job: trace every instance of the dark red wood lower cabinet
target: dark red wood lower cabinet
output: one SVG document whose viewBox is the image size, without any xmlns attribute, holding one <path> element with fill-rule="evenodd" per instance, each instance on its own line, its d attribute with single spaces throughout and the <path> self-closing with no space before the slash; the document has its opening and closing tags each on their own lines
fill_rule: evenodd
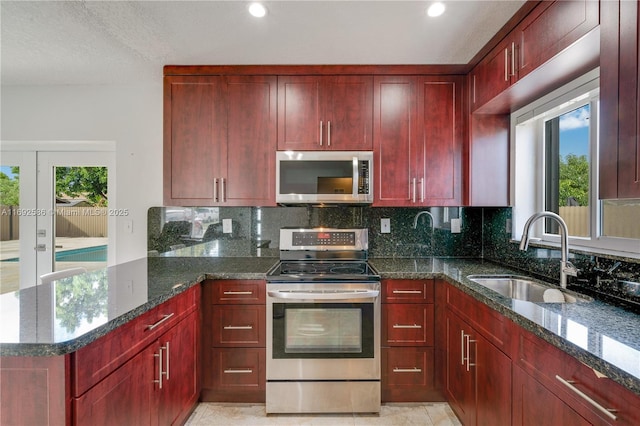
<svg viewBox="0 0 640 426">
<path fill-rule="evenodd" d="M 382 400 L 386 402 L 416 402 L 441 400 L 441 393 L 435 390 L 434 379 L 434 347 L 415 347 L 403 348 L 382 348 Z"/>
<path fill-rule="evenodd" d="M 263 403 L 265 399 L 265 391 L 266 375 L 265 371 L 266 361 L 266 348 L 211 348 L 205 362 L 206 364 L 203 369 L 206 378 L 203 383 L 202 401 L 229 402 L 254 402 Z"/>
<path fill-rule="evenodd" d="M 579 426 L 591 424 L 557 396 L 535 379 L 519 368 L 515 367 L 513 377 L 513 426 L 520 426 L 556 425 L 568 426 Z"/>
</svg>

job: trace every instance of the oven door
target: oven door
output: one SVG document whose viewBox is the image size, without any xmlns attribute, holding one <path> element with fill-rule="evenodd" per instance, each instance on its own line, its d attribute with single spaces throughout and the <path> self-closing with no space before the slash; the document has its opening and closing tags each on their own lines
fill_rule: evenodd
<svg viewBox="0 0 640 426">
<path fill-rule="evenodd" d="M 379 342 L 380 314 L 379 289 L 353 289 L 343 291 L 330 290 L 268 290 L 267 311 L 267 380 L 333 380 L 380 379 L 380 346 Z"/>
</svg>

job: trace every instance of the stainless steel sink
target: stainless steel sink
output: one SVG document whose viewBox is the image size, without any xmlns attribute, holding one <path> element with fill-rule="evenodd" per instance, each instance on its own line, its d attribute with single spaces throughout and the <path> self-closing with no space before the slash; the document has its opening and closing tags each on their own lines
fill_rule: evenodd
<svg viewBox="0 0 640 426">
<path fill-rule="evenodd" d="M 552 300 L 558 300 L 555 303 L 566 303 L 587 302 L 592 300 L 590 298 L 579 296 L 568 292 L 557 287 L 548 286 L 526 277 L 515 275 L 468 275 L 468 279 L 498 293 L 503 296 L 508 298 L 526 301 L 544 303 L 554 303 Z M 556 290 L 561 292 L 564 300 L 563 301 L 558 298 L 552 298 L 553 293 L 549 292 L 546 301 L 544 295 L 546 290 Z M 559 293 L 555 292 L 556 296 Z"/>
</svg>

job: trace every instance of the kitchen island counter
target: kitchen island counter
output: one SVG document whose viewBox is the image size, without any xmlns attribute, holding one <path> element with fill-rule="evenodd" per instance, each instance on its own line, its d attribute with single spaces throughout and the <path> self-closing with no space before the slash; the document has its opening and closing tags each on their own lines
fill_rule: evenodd
<svg viewBox="0 0 640 426">
<path fill-rule="evenodd" d="M 267 271 L 279 260 L 272 257 L 258 258 L 254 257 L 238 258 L 181 257 L 161 258 L 149 257 L 102 270 L 0 296 L 0 319 L 3 325 L 0 337 L 0 356 L 48 356 L 63 355 L 77 350 L 147 311 L 206 279 L 264 279 Z M 436 258 L 408 259 L 374 258 L 369 261 L 385 279 L 442 279 L 497 311 L 517 324 L 640 395 L 640 316 L 600 301 L 570 304 L 542 304 L 509 299 L 465 278 L 473 274 L 523 274 L 498 264 L 474 259 Z"/>
</svg>

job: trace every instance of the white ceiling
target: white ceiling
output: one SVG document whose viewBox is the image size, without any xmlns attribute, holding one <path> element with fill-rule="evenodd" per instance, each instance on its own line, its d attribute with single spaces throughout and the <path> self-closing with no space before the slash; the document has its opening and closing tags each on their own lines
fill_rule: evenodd
<svg viewBox="0 0 640 426">
<path fill-rule="evenodd" d="M 11 1 L 1 0 L 1 80 L 3 85 L 38 84 L 135 84 L 161 81 L 163 65 L 276 64 L 466 64 L 523 4 L 525 0 L 502 0 L 482 1 L 444 0 L 447 10 L 442 17 L 434 19 L 426 16 L 425 11 L 431 1 L 264 1 L 269 13 L 259 20 L 247 14 L 248 1 Z"/>
</svg>

